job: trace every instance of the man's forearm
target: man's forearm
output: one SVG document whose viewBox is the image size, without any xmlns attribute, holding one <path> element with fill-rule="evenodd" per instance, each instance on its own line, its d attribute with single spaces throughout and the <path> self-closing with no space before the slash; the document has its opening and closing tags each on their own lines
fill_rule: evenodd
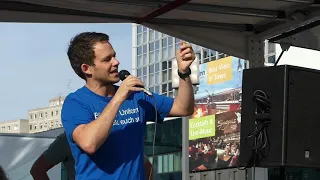
<svg viewBox="0 0 320 180">
<path fill-rule="evenodd" d="M 77 133 L 78 139 L 76 142 L 83 150 L 89 154 L 91 154 L 95 153 L 98 148 L 104 143 L 108 136 L 112 127 L 117 113 L 120 107 L 121 104 L 122 103 L 114 99 L 112 99 L 97 119 L 87 124 L 82 126 L 80 130 L 73 133 Z"/>
<path fill-rule="evenodd" d="M 31 171 L 31 174 L 34 180 L 49 180 L 49 178 L 46 172 L 40 171 Z"/>
<path fill-rule="evenodd" d="M 188 77 L 184 79 L 180 79 L 177 98 L 176 96 L 175 101 L 176 102 L 178 103 L 181 110 L 191 113 L 194 111 L 194 92 L 192 84 L 190 77 Z"/>
</svg>

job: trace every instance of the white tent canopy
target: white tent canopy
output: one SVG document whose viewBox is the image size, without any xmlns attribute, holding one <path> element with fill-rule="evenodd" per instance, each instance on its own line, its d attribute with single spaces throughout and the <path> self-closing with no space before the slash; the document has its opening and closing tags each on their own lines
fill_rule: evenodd
<svg viewBox="0 0 320 180">
<path fill-rule="evenodd" d="M 55 23 L 116 23 L 133 22 L 142 24 L 148 27 L 191 42 L 200 45 L 251 61 L 262 61 L 263 51 L 262 41 L 269 39 L 273 42 L 283 42 L 295 46 L 319 50 L 317 24 L 319 24 L 320 12 L 319 0 L 177 0 L 175 1 L 165 0 L 53 0 L 2 0 L 0 3 L 0 21 L 5 22 L 32 22 Z"/>
</svg>

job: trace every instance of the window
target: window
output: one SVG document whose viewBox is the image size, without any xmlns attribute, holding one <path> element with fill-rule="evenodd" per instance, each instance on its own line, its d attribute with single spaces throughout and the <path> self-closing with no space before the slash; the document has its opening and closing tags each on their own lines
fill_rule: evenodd
<svg viewBox="0 0 320 180">
<path fill-rule="evenodd" d="M 268 54 L 272 54 L 275 53 L 275 44 L 273 43 L 268 43 Z"/>
<path fill-rule="evenodd" d="M 155 62 L 155 58 L 154 51 L 150 52 L 149 53 L 149 59 L 150 63 L 154 63 Z"/>
<path fill-rule="evenodd" d="M 149 86 L 153 86 L 154 84 L 154 74 L 150 74 L 149 77 Z"/>
<path fill-rule="evenodd" d="M 180 46 L 181 45 L 177 43 L 175 46 L 177 52 L 179 50 Z"/>
<path fill-rule="evenodd" d="M 137 28 L 137 33 L 141 33 L 142 31 L 142 25 L 138 25 Z"/>
<path fill-rule="evenodd" d="M 147 76 L 143 76 L 143 80 L 142 78 L 143 83 L 147 86 Z"/>
<path fill-rule="evenodd" d="M 155 84 L 160 84 L 160 73 L 158 71 L 155 75 Z"/>
<path fill-rule="evenodd" d="M 137 71 L 137 76 L 140 77 L 142 75 L 141 68 L 138 68 Z"/>
<path fill-rule="evenodd" d="M 173 154 L 169 154 L 168 156 L 168 160 L 169 166 L 168 165 L 169 172 L 173 172 Z"/>
<path fill-rule="evenodd" d="M 155 53 L 155 62 L 159 62 L 160 60 L 160 55 L 159 50 L 156 50 Z"/>
<path fill-rule="evenodd" d="M 149 41 L 153 41 L 155 39 L 154 36 L 155 32 L 154 34 L 155 31 L 151 29 L 149 31 Z"/>
<path fill-rule="evenodd" d="M 174 51 L 175 53 L 174 48 L 174 46 L 170 45 L 172 46 L 168 46 L 168 56 L 169 58 L 174 57 Z"/>
<path fill-rule="evenodd" d="M 29 129 L 32 130 L 32 125 L 29 125 Z"/>
<path fill-rule="evenodd" d="M 160 43 L 158 39 L 156 42 L 155 40 L 155 48 L 156 50 L 160 48 Z"/>
<path fill-rule="evenodd" d="M 174 156 L 174 171 L 181 171 L 181 156 L 182 158 L 180 151 L 179 153 L 175 153 Z"/>
<path fill-rule="evenodd" d="M 162 39 L 162 47 L 167 47 L 167 38 L 163 38 L 165 39 Z"/>
<path fill-rule="evenodd" d="M 149 66 L 149 72 L 150 74 L 154 73 L 154 64 L 153 64 Z"/>
<path fill-rule="evenodd" d="M 169 164 L 168 159 L 168 155 L 164 155 L 163 158 L 163 172 L 165 173 L 169 171 Z"/>
<path fill-rule="evenodd" d="M 143 75 L 147 75 L 147 67 L 143 67 Z"/>
<path fill-rule="evenodd" d="M 209 50 L 208 49 L 204 49 L 203 52 L 203 59 L 206 59 L 210 57 Z"/>
<path fill-rule="evenodd" d="M 158 166 L 157 164 L 158 168 L 158 173 L 162 173 L 163 169 L 162 168 L 163 164 L 162 160 L 162 156 L 158 156 Z"/>
<path fill-rule="evenodd" d="M 147 45 L 143 45 L 143 54 L 146 54 L 147 52 Z"/>
<path fill-rule="evenodd" d="M 142 53 L 142 46 L 138 46 L 140 47 L 137 47 L 137 55 L 141 55 Z"/>
<path fill-rule="evenodd" d="M 169 81 L 172 80 L 172 69 L 168 69 L 168 79 Z"/>
<path fill-rule="evenodd" d="M 160 87 L 159 86 L 155 86 L 155 88 L 154 92 L 158 94 L 160 93 Z M 156 82 L 156 84 L 157 84 L 157 83 Z"/>
<path fill-rule="evenodd" d="M 166 70 L 167 68 L 167 61 L 163 61 L 162 64 L 162 70 Z"/>
<path fill-rule="evenodd" d="M 155 39 L 159 39 L 160 38 L 160 34 L 157 30 L 155 33 Z"/>
<path fill-rule="evenodd" d="M 160 70 L 159 63 L 156 63 L 155 66 L 155 72 L 158 72 Z"/>
<path fill-rule="evenodd" d="M 162 59 L 164 59 L 168 58 L 168 47 L 164 47 L 163 49 L 162 47 Z"/>
<path fill-rule="evenodd" d="M 141 26 L 143 27 L 143 31 L 146 32 L 148 28 L 145 26 Z"/>
<path fill-rule="evenodd" d="M 275 55 L 270 55 L 272 56 L 268 56 L 268 63 L 273 63 L 273 65 L 276 61 L 276 59 Z"/>
<path fill-rule="evenodd" d="M 139 67 L 143 65 L 143 59 L 142 55 L 139 55 L 137 58 L 137 66 Z"/>
<path fill-rule="evenodd" d="M 143 43 L 146 43 L 147 41 L 147 32 L 143 32 Z"/>
<path fill-rule="evenodd" d="M 168 37 L 168 44 L 169 46 L 174 44 L 173 41 L 173 37 Z"/>
<path fill-rule="evenodd" d="M 43 117 L 41 112 L 39 115 L 39 118 L 42 118 Z"/>
<path fill-rule="evenodd" d="M 167 84 L 162 84 L 162 93 L 164 93 L 168 91 L 167 86 L 168 88 Z"/>
<path fill-rule="evenodd" d="M 150 43 L 149 44 L 149 51 L 153 51 L 154 49 L 154 44 L 156 43 L 152 42 Z"/>
<path fill-rule="evenodd" d="M 138 46 L 142 44 L 143 43 L 143 39 L 142 34 L 138 34 L 137 37 L 137 44 Z"/>
<path fill-rule="evenodd" d="M 143 56 L 143 65 L 146 65 L 147 63 L 147 55 L 145 53 Z"/>
</svg>

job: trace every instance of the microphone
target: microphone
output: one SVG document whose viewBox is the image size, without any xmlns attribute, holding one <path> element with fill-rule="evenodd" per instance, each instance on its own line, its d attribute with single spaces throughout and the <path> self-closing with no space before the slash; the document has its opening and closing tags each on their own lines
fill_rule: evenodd
<svg viewBox="0 0 320 180">
<path fill-rule="evenodd" d="M 130 75 L 130 74 L 131 73 L 126 70 L 121 70 L 119 73 L 119 77 L 121 81 L 122 81 L 126 79 L 126 77 Z M 143 92 L 145 92 L 147 95 L 152 96 L 152 93 L 149 91 L 145 89 L 144 88 L 143 86 L 136 86 L 139 87 L 143 88 Z"/>
</svg>

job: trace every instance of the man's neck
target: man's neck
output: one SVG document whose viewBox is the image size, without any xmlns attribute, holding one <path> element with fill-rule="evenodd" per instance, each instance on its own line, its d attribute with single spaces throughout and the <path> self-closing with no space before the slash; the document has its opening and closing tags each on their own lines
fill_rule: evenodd
<svg viewBox="0 0 320 180">
<path fill-rule="evenodd" d="M 92 91 L 93 92 L 101 96 L 108 97 L 113 97 L 115 93 L 115 88 L 113 84 L 102 85 L 102 84 L 90 82 L 86 82 L 86 87 Z"/>
</svg>

